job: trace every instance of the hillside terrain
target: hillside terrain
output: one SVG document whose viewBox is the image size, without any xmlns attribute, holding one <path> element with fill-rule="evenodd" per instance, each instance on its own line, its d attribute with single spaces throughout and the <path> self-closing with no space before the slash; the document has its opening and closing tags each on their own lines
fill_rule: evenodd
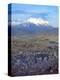
<svg viewBox="0 0 60 80">
<path fill-rule="evenodd" d="M 49 74 L 56 73 L 54 74 L 58 73 L 58 28 L 55 28 L 49 25 L 40 25 L 42 24 L 37 25 L 33 23 L 32 24 L 30 20 L 29 20 L 30 22 L 17 25 L 17 26 L 15 25 L 11 27 L 11 60 L 12 68 L 11 72 L 12 76 L 22 75 L 26 75 L 39 74 Z M 10 30 L 10 25 L 9 28 Z"/>
</svg>

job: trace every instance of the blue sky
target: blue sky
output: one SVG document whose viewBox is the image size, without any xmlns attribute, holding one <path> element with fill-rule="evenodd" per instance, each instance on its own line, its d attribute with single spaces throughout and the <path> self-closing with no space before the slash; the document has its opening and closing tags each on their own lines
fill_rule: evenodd
<svg viewBox="0 0 60 80">
<path fill-rule="evenodd" d="M 12 14 L 12 18 L 13 22 L 15 20 L 21 20 L 22 21 L 31 17 L 36 18 L 41 18 L 48 21 L 50 25 L 54 27 L 58 27 L 58 7 L 56 6 L 51 6 L 37 5 L 32 5 L 28 4 L 30 5 L 26 4 L 12 4 L 12 9 L 11 7 Z"/>
</svg>

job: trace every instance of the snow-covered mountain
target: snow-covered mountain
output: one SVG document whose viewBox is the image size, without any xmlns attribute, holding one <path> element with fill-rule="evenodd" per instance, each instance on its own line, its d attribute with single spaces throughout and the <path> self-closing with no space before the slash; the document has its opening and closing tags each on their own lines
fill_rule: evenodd
<svg viewBox="0 0 60 80">
<path fill-rule="evenodd" d="M 19 22 L 16 21 L 11 23 L 12 27 L 11 25 L 12 33 L 14 35 L 30 35 L 43 34 L 57 34 L 58 33 L 58 29 L 51 26 L 50 26 L 48 21 L 38 18 L 30 18 L 22 22 L 17 21 Z M 14 26 L 14 27 L 13 28 L 13 26 Z"/>
<path fill-rule="evenodd" d="M 26 21 L 37 25 L 48 25 L 50 23 L 46 20 L 44 20 L 40 18 L 30 18 Z"/>
<path fill-rule="evenodd" d="M 33 18 L 31 17 L 26 20 L 20 21 L 22 20 L 16 20 L 9 22 L 9 26 L 11 24 L 13 26 L 22 24 L 26 23 L 30 23 L 34 24 L 38 26 L 39 25 L 48 25 L 50 23 L 48 21 L 41 18 Z"/>
</svg>

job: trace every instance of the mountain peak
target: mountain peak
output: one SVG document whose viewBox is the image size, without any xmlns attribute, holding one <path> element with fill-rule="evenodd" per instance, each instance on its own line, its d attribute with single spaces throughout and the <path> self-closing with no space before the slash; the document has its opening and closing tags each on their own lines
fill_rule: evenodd
<svg viewBox="0 0 60 80">
<path fill-rule="evenodd" d="M 28 22 L 38 25 L 48 25 L 50 23 L 46 20 L 44 20 L 40 18 L 31 18 L 27 19 L 27 21 Z"/>
</svg>

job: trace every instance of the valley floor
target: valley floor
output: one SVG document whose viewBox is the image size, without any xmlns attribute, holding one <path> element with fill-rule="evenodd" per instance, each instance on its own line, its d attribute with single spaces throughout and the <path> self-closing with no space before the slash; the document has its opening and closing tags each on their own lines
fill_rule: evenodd
<svg viewBox="0 0 60 80">
<path fill-rule="evenodd" d="M 45 36 L 45 38 L 41 37 L 37 37 L 29 39 L 22 39 L 22 40 L 19 38 L 20 39 L 16 38 L 12 38 L 11 42 L 12 40 L 11 46 L 12 44 L 12 48 L 11 53 L 12 51 L 11 56 L 11 66 L 12 64 L 11 71 L 11 75 L 14 76 L 21 76 L 19 75 L 23 76 L 28 75 L 32 75 L 47 74 L 53 74 L 54 72 L 54 74 L 58 73 L 58 42 L 56 36 L 52 38 L 49 37 L 49 38 Z"/>
</svg>

